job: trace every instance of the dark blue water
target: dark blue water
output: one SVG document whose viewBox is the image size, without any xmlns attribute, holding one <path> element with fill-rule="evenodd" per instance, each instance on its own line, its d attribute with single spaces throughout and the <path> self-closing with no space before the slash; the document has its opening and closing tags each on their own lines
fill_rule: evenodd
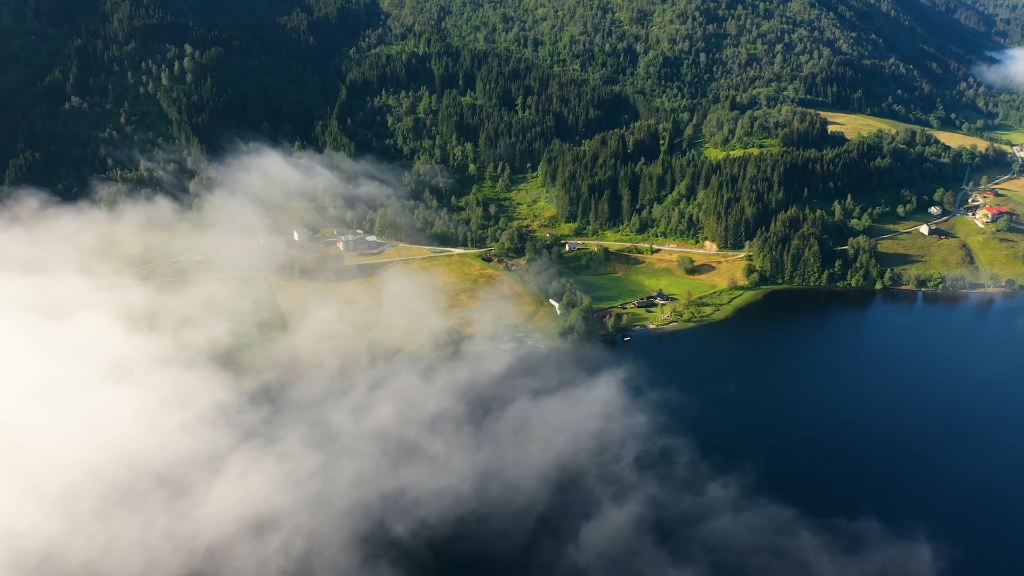
<svg viewBox="0 0 1024 576">
<path fill-rule="evenodd" d="M 755 491 L 786 502 L 808 514 L 822 518 L 874 518 L 893 528 L 922 530 L 946 557 L 949 575 L 1014 574 L 1024 572 L 1024 297 L 794 290 L 772 293 L 727 321 L 668 335 L 642 334 L 620 349 L 649 368 L 651 381 L 680 393 L 681 400 L 663 403 L 663 410 L 696 440 L 703 454 L 722 469 L 752 477 Z"/>
</svg>

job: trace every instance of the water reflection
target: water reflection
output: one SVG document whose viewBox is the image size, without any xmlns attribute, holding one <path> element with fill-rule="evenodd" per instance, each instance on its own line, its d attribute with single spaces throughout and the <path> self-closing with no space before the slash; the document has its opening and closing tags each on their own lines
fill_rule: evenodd
<svg viewBox="0 0 1024 576">
<path fill-rule="evenodd" d="M 947 575 L 1016 574 L 1024 563 L 1024 491 L 1024 392 L 1019 375 L 1024 366 L 1024 298 L 1016 293 L 975 293 L 791 289 L 772 292 L 726 320 L 693 329 L 642 336 L 635 346 L 619 347 L 617 351 L 647 366 L 653 386 L 677 393 L 677 399 L 657 402 L 684 434 L 691 435 L 709 460 L 754 478 L 760 491 L 822 518 L 877 518 L 894 527 L 923 528 L 932 540 L 957 551 Z M 971 342 L 983 345 L 985 364 L 958 354 Z"/>
</svg>

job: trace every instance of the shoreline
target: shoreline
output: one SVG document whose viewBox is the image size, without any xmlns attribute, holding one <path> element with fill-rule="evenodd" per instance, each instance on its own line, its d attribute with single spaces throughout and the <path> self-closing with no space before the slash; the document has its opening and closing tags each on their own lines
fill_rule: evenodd
<svg viewBox="0 0 1024 576">
<path fill-rule="evenodd" d="M 794 290 L 856 291 L 880 293 L 885 291 L 916 292 L 924 294 L 1014 294 L 1022 291 L 1003 288 L 979 288 L 959 290 L 949 290 L 922 288 L 896 287 L 878 289 L 874 288 L 860 288 L 829 286 L 776 285 L 745 289 L 740 294 L 718 310 L 707 317 L 694 321 L 677 321 L 661 326 L 648 327 L 644 326 L 633 327 L 614 335 L 613 339 L 618 342 L 622 336 L 640 332 L 671 332 L 703 326 L 730 318 L 740 310 L 759 301 L 770 293 L 786 290 Z"/>
</svg>

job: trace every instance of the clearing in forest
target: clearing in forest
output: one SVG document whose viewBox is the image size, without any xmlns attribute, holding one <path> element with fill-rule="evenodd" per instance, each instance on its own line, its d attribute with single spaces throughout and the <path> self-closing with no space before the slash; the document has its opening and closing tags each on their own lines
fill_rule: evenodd
<svg viewBox="0 0 1024 576">
<path fill-rule="evenodd" d="M 880 130 L 895 132 L 903 128 L 920 130 L 924 129 L 931 133 L 944 143 L 952 147 L 969 147 L 973 145 L 983 150 L 991 144 L 1009 150 L 1008 146 L 1001 144 L 994 144 L 982 139 L 958 132 L 932 129 L 877 117 L 860 114 L 855 114 L 818 110 L 817 112 L 829 122 L 829 130 L 833 132 L 839 132 L 850 138 L 852 138 Z"/>
</svg>

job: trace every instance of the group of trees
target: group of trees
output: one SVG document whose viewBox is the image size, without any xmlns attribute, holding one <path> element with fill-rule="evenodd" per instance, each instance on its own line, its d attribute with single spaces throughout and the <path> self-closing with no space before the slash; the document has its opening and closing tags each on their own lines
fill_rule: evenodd
<svg viewBox="0 0 1024 576">
<path fill-rule="evenodd" d="M 472 246 L 495 246 L 505 255 L 523 254 L 530 237 L 493 193 L 508 195 L 517 176 L 538 172 L 552 194 L 558 218 L 584 232 L 617 229 L 637 235 L 713 241 L 725 248 L 750 246 L 760 281 L 868 285 L 881 281 L 871 246 L 857 241 L 872 221 L 891 211 L 904 214 L 923 208 L 922 196 L 958 180 L 965 168 L 1000 161 L 997 150 L 951 150 L 921 129 L 849 140 L 830 134 L 825 120 L 807 108 L 824 106 L 891 117 L 924 126 L 947 126 L 980 133 L 1004 122 L 1024 124 L 1024 96 L 983 86 L 969 70 L 996 41 L 1008 45 L 1024 39 L 1024 20 L 1009 0 L 907 0 L 896 11 L 886 0 L 829 0 L 783 4 L 767 0 L 532 0 L 515 3 L 435 0 L 7 0 L 0 9 L 0 164 L 5 186 L 36 185 L 69 200 L 87 196 L 96 180 L 112 182 L 101 199 L 112 202 L 139 189 L 179 193 L 185 202 L 203 189 L 205 158 L 218 155 L 239 139 L 381 157 L 405 166 L 404 198 L 340 205 L 336 217 L 345 224 L 393 237 Z M 180 191 L 173 183 L 194 182 Z"/>
<path fill-rule="evenodd" d="M 591 298 L 570 279 L 564 276 L 562 264 L 562 254 L 557 246 L 553 246 L 536 238 L 528 247 L 526 258 L 527 268 L 527 276 L 532 284 L 546 297 L 559 303 L 560 317 L 559 333 L 562 337 L 570 339 L 584 339 L 594 337 L 597 328 Z"/>
</svg>

